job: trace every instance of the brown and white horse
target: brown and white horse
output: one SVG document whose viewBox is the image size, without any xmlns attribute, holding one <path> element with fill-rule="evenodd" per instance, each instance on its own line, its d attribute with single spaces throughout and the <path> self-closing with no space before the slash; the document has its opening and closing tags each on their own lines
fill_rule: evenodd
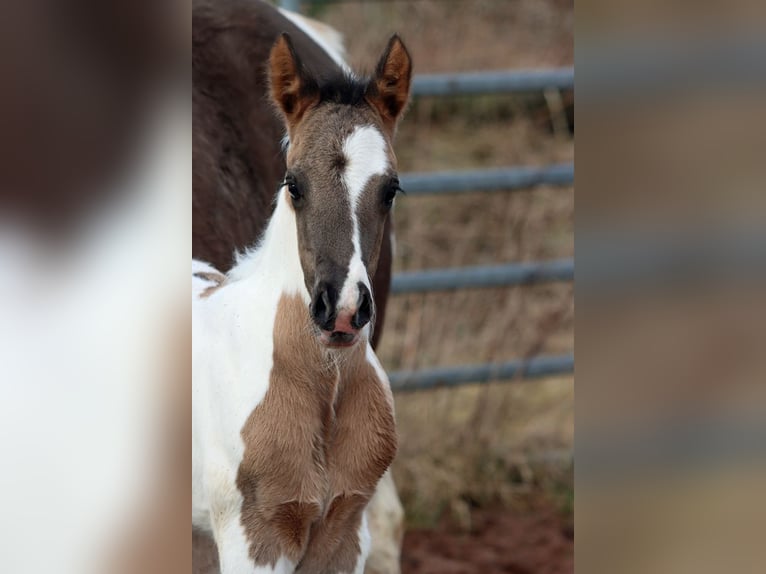
<svg viewBox="0 0 766 574">
<path fill-rule="evenodd" d="M 280 33 L 288 32 L 306 70 L 321 78 L 331 77 L 346 69 L 339 35 L 327 26 L 256 0 L 194 0 L 193 9 L 193 149 L 193 210 L 192 255 L 225 272 L 234 264 L 234 254 L 252 246 L 262 234 L 272 210 L 274 191 L 286 172 L 284 148 L 285 127 L 269 102 L 267 75 L 265 66 L 270 50 Z M 374 348 L 382 332 L 391 276 L 392 254 L 391 222 L 389 218 L 385 224 L 378 265 L 372 280 L 376 312 L 376 328 L 372 335 Z"/>
<path fill-rule="evenodd" d="M 206 263 L 193 261 L 193 528 L 213 534 L 223 573 L 253 572 L 362 573 L 370 544 L 364 510 L 397 451 L 392 401 L 388 381 L 369 343 L 376 309 L 372 282 L 387 233 L 388 215 L 399 187 L 391 141 L 409 93 L 412 62 L 399 37 L 392 37 L 371 78 L 358 78 L 331 60 L 306 64 L 289 35 L 278 37 L 268 57 L 270 95 L 282 116 L 287 133 L 286 170 L 274 201 L 274 211 L 259 242 L 242 256 L 225 276 Z M 234 153 L 227 170 L 217 172 L 217 178 L 229 178 L 231 197 L 252 195 L 251 181 L 241 182 L 234 174 L 246 159 Z M 239 63 L 257 77 L 246 51 Z M 197 146 L 211 143 L 198 141 L 195 122 L 195 188 L 197 183 Z"/>
</svg>

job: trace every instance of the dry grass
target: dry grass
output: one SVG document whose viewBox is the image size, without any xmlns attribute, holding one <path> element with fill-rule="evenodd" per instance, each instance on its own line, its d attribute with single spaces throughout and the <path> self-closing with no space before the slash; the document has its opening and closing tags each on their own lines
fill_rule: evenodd
<svg viewBox="0 0 766 574">
<path fill-rule="evenodd" d="M 394 0 L 358 1 L 318 3 L 313 6 L 314 14 L 344 34 L 351 62 L 355 65 L 369 65 L 377 56 L 391 34 L 400 33 L 413 55 L 418 72 L 439 72 L 572 65 L 574 52 L 573 31 L 573 0 Z"/>
<path fill-rule="evenodd" d="M 534 382 L 505 383 L 400 395 L 395 399 L 402 446 L 393 470 L 412 524 L 431 524 L 446 512 L 464 524 L 469 506 L 497 503 L 523 505 L 543 487 L 567 508 L 571 503 L 571 466 L 557 469 L 534 461 L 545 452 L 570 449 L 573 441 L 573 380 L 566 377 Z M 428 72 L 572 65 L 572 2 L 563 0 L 471 1 L 421 0 L 413 2 L 392 1 L 331 3 L 314 10 L 316 15 L 344 33 L 353 62 L 372 63 L 391 32 L 399 31 L 413 54 L 417 72 Z M 565 353 L 573 350 L 573 289 L 568 283 L 533 287 L 462 291 L 458 293 L 399 296 L 392 298 L 380 355 L 387 369 L 417 369 L 431 366 L 506 360 L 543 353 Z M 396 207 L 397 242 L 396 271 L 571 257 L 574 252 L 573 229 L 574 189 L 542 188 L 530 191 L 403 198 Z M 574 159 L 574 140 L 568 133 L 555 133 L 542 95 L 416 101 L 400 129 L 396 148 L 402 172 L 565 162 Z"/>
</svg>

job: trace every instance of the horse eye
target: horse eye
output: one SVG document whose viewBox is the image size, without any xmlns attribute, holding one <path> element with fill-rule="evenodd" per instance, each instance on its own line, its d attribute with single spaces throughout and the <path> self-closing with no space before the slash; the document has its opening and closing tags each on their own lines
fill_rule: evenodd
<svg viewBox="0 0 766 574">
<path fill-rule="evenodd" d="M 397 179 L 388 185 L 385 189 L 384 193 L 383 198 L 384 205 L 389 209 L 392 205 L 394 200 L 398 192 L 403 191 L 400 187 Z"/>
<path fill-rule="evenodd" d="M 290 195 L 294 202 L 298 200 L 302 197 L 302 194 L 296 183 L 293 181 L 286 182 L 288 187 L 288 191 Z"/>
</svg>

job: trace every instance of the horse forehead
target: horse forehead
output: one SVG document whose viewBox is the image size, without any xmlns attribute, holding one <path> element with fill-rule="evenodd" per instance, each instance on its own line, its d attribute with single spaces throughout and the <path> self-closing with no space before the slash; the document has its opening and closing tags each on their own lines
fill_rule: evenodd
<svg viewBox="0 0 766 574">
<path fill-rule="evenodd" d="M 343 141 L 342 150 L 345 159 L 342 176 L 344 182 L 353 202 L 356 203 L 369 180 L 376 175 L 382 175 L 388 170 L 390 165 L 388 149 L 388 145 L 383 135 L 376 127 L 369 125 L 362 125 L 355 128 Z"/>
</svg>

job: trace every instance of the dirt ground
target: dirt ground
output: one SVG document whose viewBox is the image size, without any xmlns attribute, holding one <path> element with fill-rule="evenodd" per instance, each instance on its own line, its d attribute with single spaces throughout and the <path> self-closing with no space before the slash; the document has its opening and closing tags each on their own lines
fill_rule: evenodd
<svg viewBox="0 0 766 574">
<path fill-rule="evenodd" d="M 496 508 L 473 511 L 471 518 L 472 526 L 470 533 L 460 533 L 445 525 L 425 530 L 411 529 L 405 534 L 402 563 L 402 574 L 481 574 L 502 573 L 525 574 L 548 574 L 569 573 L 573 572 L 573 531 L 571 526 L 556 510 L 543 508 L 524 512 Z"/>
</svg>

